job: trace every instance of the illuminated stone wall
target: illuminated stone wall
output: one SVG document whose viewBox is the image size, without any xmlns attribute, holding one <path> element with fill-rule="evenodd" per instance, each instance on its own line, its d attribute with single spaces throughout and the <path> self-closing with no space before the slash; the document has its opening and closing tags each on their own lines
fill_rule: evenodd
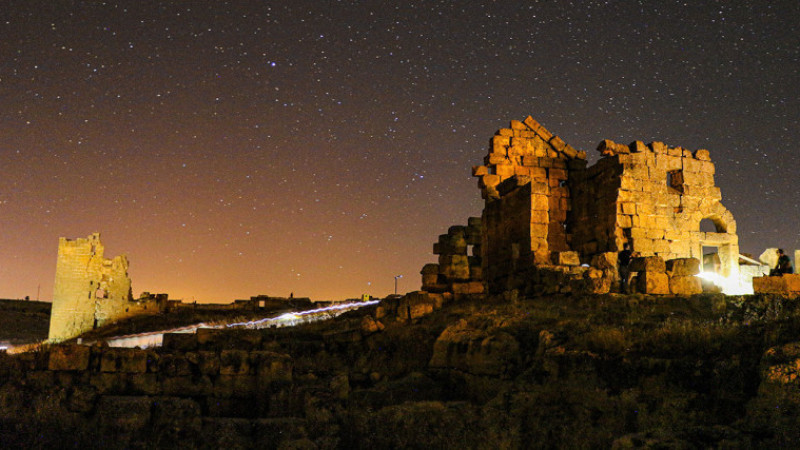
<svg viewBox="0 0 800 450">
<path fill-rule="evenodd" d="M 131 281 L 128 275 L 128 259 L 124 256 L 118 256 L 110 260 L 104 258 L 104 247 L 101 242 L 99 232 L 86 237 L 73 240 L 60 238 L 59 243 L 49 337 L 50 341 L 59 341 L 72 338 L 99 326 L 124 318 L 142 314 L 159 312 L 159 304 L 155 301 L 133 301 L 131 297 Z"/>
<path fill-rule="evenodd" d="M 707 150 L 690 151 L 680 147 L 669 147 L 659 141 L 648 144 L 638 141 L 626 146 L 605 139 L 598 148 L 602 155 L 601 160 L 587 170 L 582 182 L 575 183 L 571 229 L 573 237 L 573 249 L 587 255 L 608 251 L 620 251 L 625 243 L 630 243 L 633 251 L 645 256 L 656 255 L 666 260 L 691 257 L 703 260 L 703 247 L 716 250 L 720 256 L 722 276 L 735 275 L 738 271 L 738 239 L 734 217 L 721 203 L 721 192 L 714 182 L 715 169 Z M 701 222 L 707 218 L 714 231 L 701 231 Z"/>
<path fill-rule="evenodd" d="M 570 251 L 572 237 L 567 226 L 572 206 L 572 184 L 581 178 L 586 166 L 586 153 L 575 149 L 528 117 L 524 122 L 512 121 L 509 128 L 500 129 L 492 139 L 488 155 L 484 159 L 484 166 L 473 167 L 473 175 L 479 178 L 479 185 L 485 205 L 482 217 L 485 233 L 485 243 L 483 250 L 484 271 L 490 288 L 496 291 L 516 287 L 512 276 L 532 265 L 549 263 L 553 252 Z"/>
</svg>

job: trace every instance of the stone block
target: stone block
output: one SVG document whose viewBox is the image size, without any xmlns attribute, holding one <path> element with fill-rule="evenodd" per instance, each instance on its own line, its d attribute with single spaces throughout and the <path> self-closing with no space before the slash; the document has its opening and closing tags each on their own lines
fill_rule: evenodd
<svg viewBox="0 0 800 450">
<path fill-rule="evenodd" d="M 632 152 L 638 153 L 643 152 L 647 152 L 648 150 L 647 146 L 641 141 L 635 141 L 630 144 L 629 145 L 629 150 Z"/>
<path fill-rule="evenodd" d="M 497 135 L 492 138 L 491 146 L 494 153 L 501 151 L 510 146 L 510 137 Z"/>
<path fill-rule="evenodd" d="M 710 155 L 708 150 L 703 149 L 699 149 L 694 152 L 694 158 L 704 161 L 709 161 L 711 160 Z"/>
<path fill-rule="evenodd" d="M 549 209 L 549 201 L 548 196 L 544 195 L 534 194 L 531 197 L 531 210 L 535 210 L 546 211 Z"/>
<path fill-rule="evenodd" d="M 192 351 L 196 350 L 198 346 L 196 333 L 166 333 L 163 335 L 162 348 L 166 350 L 179 351 Z"/>
<path fill-rule="evenodd" d="M 484 290 L 482 282 L 476 281 L 453 283 L 452 288 L 452 292 L 455 294 L 480 294 L 484 293 Z"/>
<path fill-rule="evenodd" d="M 89 363 L 89 359 L 91 351 L 90 348 L 82 345 L 60 345 L 51 348 L 49 355 L 48 369 L 52 371 L 78 371 L 87 370 Z"/>
<path fill-rule="evenodd" d="M 510 128 L 513 130 L 528 130 L 529 128 L 523 122 L 516 120 L 512 120 L 510 123 Z"/>
<path fill-rule="evenodd" d="M 667 151 L 667 147 L 663 142 L 655 141 L 648 144 L 648 146 L 653 152 L 658 153 L 666 153 Z"/>
<path fill-rule="evenodd" d="M 669 278 L 666 273 L 660 272 L 645 272 L 640 271 L 637 277 L 637 292 L 648 294 L 661 295 L 666 295 L 670 293 L 670 289 Z"/>
<path fill-rule="evenodd" d="M 535 211 L 531 211 L 531 218 L 530 223 L 535 224 L 546 224 L 550 222 L 549 212 L 545 210 L 543 211 L 537 210 L 533 210 Z"/>
<path fill-rule="evenodd" d="M 113 434 L 122 433 L 137 433 L 143 431 L 150 421 L 151 413 L 152 399 L 146 396 L 139 397 L 123 396 L 104 396 L 99 399 L 97 407 L 97 416 L 99 421 L 100 429 Z"/>
<path fill-rule="evenodd" d="M 479 187 L 483 188 L 490 187 L 495 187 L 499 184 L 501 180 L 499 176 L 495 174 L 489 174 L 481 177 L 479 183 Z"/>
<path fill-rule="evenodd" d="M 557 265 L 574 266 L 580 266 L 580 260 L 578 252 L 572 251 L 563 251 L 561 252 L 552 252 L 552 263 Z"/>
<path fill-rule="evenodd" d="M 430 263 L 424 265 L 420 273 L 424 275 L 429 274 L 438 274 L 439 272 L 439 265 L 435 263 Z"/>
<path fill-rule="evenodd" d="M 472 175 L 476 177 L 484 176 L 489 174 L 489 170 L 486 166 L 480 165 L 482 166 L 473 166 L 472 169 Z"/>
<path fill-rule="evenodd" d="M 422 274 L 422 290 L 430 290 L 430 288 L 434 288 L 438 287 L 439 283 L 439 274 L 437 273 L 435 274 Z"/>
<path fill-rule="evenodd" d="M 559 151 L 564 151 L 566 144 L 559 136 L 554 136 L 549 140 L 549 144 L 555 149 Z"/>
<path fill-rule="evenodd" d="M 191 365 L 184 353 L 175 353 L 173 354 L 163 354 L 159 360 L 158 367 L 158 371 L 166 376 L 182 376 L 191 375 L 192 373 Z"/>
<path fill-rule="evenodd" d="M 566 170 L 562 169 L 561 169 L 552 168 L 548 170 L 548 174 L 550 178 L 554 178 L 558 180 L 566 180 L 567 178 L 567 174 Z"/>
<path fill-rule="evenodd" d="M 618 253 L 614 252 L 603 252 L 593 256 L 591 262 L 591 266 L 601 270 L 617 270 L 618 258 Z"/>
<path fill-rule="evenodd" d="M 616 272 L 611 271 L 607 271 L 592 267 L 583 274 L 584 288 L 587 293 L 596 294 L 604 294 L 609 293 L 615 279 L 612 274 Z"/>
<path fill-rule="evenodd" d="M 693 295 L 702 293 L 703 291 L 701 279 L 692 275 L 674 275 L 669 278 L 669 288 L 671 293 L 677 295 Z"/>
<path fill-rule="evenodd" d="M 135 349 L 111 348 L 103 350 L 100 367 L 101 372 L 143 373 L 147 371 L 147 351 Z"/>
<path fill-rule="evenodd" d="M 256 369 L 260 386 L 270 385 L 277 383 L 287 383 L 292 381 L 293 377 L 293 360 L 290 355 L 286 354 L 266 351 L 257 351 L 251 353 L 251 358 Z M 381 328 L 377 326 L 381 322 L 375 321 L 377 329 L 377 332 Z"/>
<path fill-rule="evenodd" d="M 362 318 L 360 327 L 362 334 L 366 335 L 370 335 L 383 330 L 385 327 L 381 321 L 377 320 L 371 316 L 367 315 Z"/>
<path fill-rule="evenodd" d="M 215 397 L 230 398 L 251 398 L 259 392 L 257 379 L 257 375 L 228 375 L 220 374 L 215 381 L 213 388 L 213 394 Z"/>
<path fill-rule="evenodd" d="M 200 351 L 198 354 L 198 369 L 201 375 L 215 375 L 219 374 L 220 368 L 220 361 L 219 356 L 216 352 L 210 351 Z"/>
<path fill-rule="evenodd" d="M 220 375 L 241 375 L 249 373 L 250 368 L 248 352 L 243 350 L 223 350 L 220 354 Z"/>
<path fill-rule="evenodd" d="M 666 271 L 671 273 L 674 276 L 680 276 L 695 275 L 700 273 L 700 261 L 696 258 L 679 258 L 667 260 L 665 265 Z"/>
<path fill-rule="evenodd" d="M 419 291 L 407 294 L 400 300 L 397 311 L 398 318 L 402 320 L 409 320 L 417 318 L 433 312 L 436 306 L 436 301 L 426 292 Z"/>
<path fill-rule="evenodd" d="M 753 277 L 753 287 L 755 293 L 771 293 L 795 296 L 800 295 L 800 274 L 785 274 L 780 276 Z"/>
<path fill-rule="evenodd" d="M 630 270 L 633 272 L 658 272 L 662 273 L 666 272 L 666 266 L 664 260 L 657 256 L 649 256 L 645 257 L 637 257 L 632 259 L 630 266 Z"/>
</svg>

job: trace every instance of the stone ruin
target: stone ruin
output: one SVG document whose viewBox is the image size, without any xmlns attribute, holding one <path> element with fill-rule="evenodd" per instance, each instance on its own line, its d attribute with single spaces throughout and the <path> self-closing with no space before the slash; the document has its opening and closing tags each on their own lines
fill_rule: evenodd
<svg viewBox="0 0 800 450">
<path fill-rule="evenodd" d="M 98 327 L 126 318 L 144 314 L 156 314 L 166 307 L 167 299 L 165 295 L 145 296 L 134 301 L 131 294 L 131 281 L 128 275 L 129 264 L 126 256 L 118 256 L 110 260 L 104 258 L 104 247 L 100 240 L 100 233 L 95 233 L 85 238 L 71 240 L 61 237 L 59 241 L 55 283 L 48 339 L 52 342 L 67 340 Z"/>
<path fill-rule="evenodd" d="M 631 283 L 641 293 L 687 295 L 715 289 L 710 283 L 705 285 L 695 275 L 701 272 L 704 249 L 716 249 L 719 261 L 718 274 L 727 277 L 737 277 L 739 249 L 734 216 L 721 204 L 721 192 L 714 182 L 715 168 L 706 149 L 692 151 L 658 142 L 646 144 L 638 140 L 626 146 L 604 139 L 597 148 L 601 156 L 597 164 L 587 167 L 586 152 L 576 150 L 528 116 L 524 121 L 512 121 L 509 128 L 499 129 L 492 139 L 484 164 L 472 168 L 485 203 L 481 219 L 471 218 L 468 227 L 452 227 L 434 247 L 440 263 L 426 265 L 422 271 L 424 292 L 464 295 L 518 290 L 530 295 L 574 292 L 607 293 L 618 289 L 617 255 L 628 243 L 636 256 L 630 270 L 637 273 Z M 708 220 L 715 231 L 701 231 L 701 222 Z M 466 250 L 472 244 L 472 257 Z"/>
</svg>

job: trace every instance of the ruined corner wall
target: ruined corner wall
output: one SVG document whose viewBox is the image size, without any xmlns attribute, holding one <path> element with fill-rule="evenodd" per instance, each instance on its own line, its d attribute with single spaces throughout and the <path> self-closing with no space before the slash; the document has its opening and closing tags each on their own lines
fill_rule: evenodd
<svg viewBox="0 0 800 450">
<path fill-rule="evenodd" d="M 473 167 L 473 175 L 478 177 L 485 205 L 482 217 L 486 241 L 483 254 L 484 271 L 490 287 L 505 288 L 514 283 L 509 278 L 520 269 L 535 264 L 549 264 L 551 252 L 563 252 L 571 249 L 571 234 L 569 220 L 572 203 L 571 191 L 575 180 L 582 180 L 586 165 L 586 153 L 575 149 L 547 130 L 529 116 L 523 122 L 512 121 L 509 128 L 500 129 L 493 138 L 483 166 Z"/>
<path fill-rule="evenodd" d="M 669 147 L 657 141 L 646 145 L 639 140 L 627 146 L 605 140 L 597 147 L 603 156 L 599 162 L 586 171 L 586 180 L 575 190 L 573 248 L 584 254 L 621 250 L 624 243 L 630 243 L 633 251 L 643 256 L 661 256 L 664 260 L 693 257 L 703 261 L 703 246 L 717 248 L 722 264 L 722 275 L 735 275 L 738 270 L 738 239 L 734 217 L 721 203 L 720 189 L 714 184 L 715 169 L 707 150 L 690 151 L 680 147 Z M 705 219 L 711 220 L 715 228 L 715 232 L 702 232 L 700 223 Z"/>
<path fill-rule="evenodd" d="M 480 218 L 470 217 L 466 226 L 456 225 L 449 228 L 447 234 L 440 235 L 437 243 L 433 244 L 433 253 L 438 255 L 438 263 L 427 264 L 421 269 L 422 281 L 422 290 L 431 293 L 440 293 L 449 292 L 457 295 L 482 294 L 484 290 L 481 254 L 483 230 Z"/>
<path fill-rule="evenodd" d="M 101 242 L 99 233 L 94 233 L 88 237 L 71 240 L 61 237 L 59 243 L 49 336 L 50 341 L 70 339 L 105 323 L 140 313 L 148 308 L 157 309 L 156 304 L 149 305 L 144 302 L 131 302 L 131 281 L 128 275 L 128 259 L 124 256 L 118 256 L 110 260 L 104 258 L 104 247 Z"/>
</svg>

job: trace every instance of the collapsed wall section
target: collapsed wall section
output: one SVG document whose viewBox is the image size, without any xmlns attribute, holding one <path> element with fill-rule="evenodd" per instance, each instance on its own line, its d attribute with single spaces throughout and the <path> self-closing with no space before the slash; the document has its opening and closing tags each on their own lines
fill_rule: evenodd
<svg viewBox="0 0 800 450">
<path fill-rule="evenodd" d="M 480 218 L 470 217 L 466 226 L 458 225 L 451 226 L 446 234 L 440 235 L 438 241 L 433 246 L 433 253 L 438 255 L 438 263 L 427 264 L 421 269 L 422 281 L 422 290 L 431 293 L 441 293 L 448 292 L 458 295 L 480 294 L 484 292 L 483 277 L 483 266 L 481 258 L 482 249 L 482 226 Z"/>
</svg>

